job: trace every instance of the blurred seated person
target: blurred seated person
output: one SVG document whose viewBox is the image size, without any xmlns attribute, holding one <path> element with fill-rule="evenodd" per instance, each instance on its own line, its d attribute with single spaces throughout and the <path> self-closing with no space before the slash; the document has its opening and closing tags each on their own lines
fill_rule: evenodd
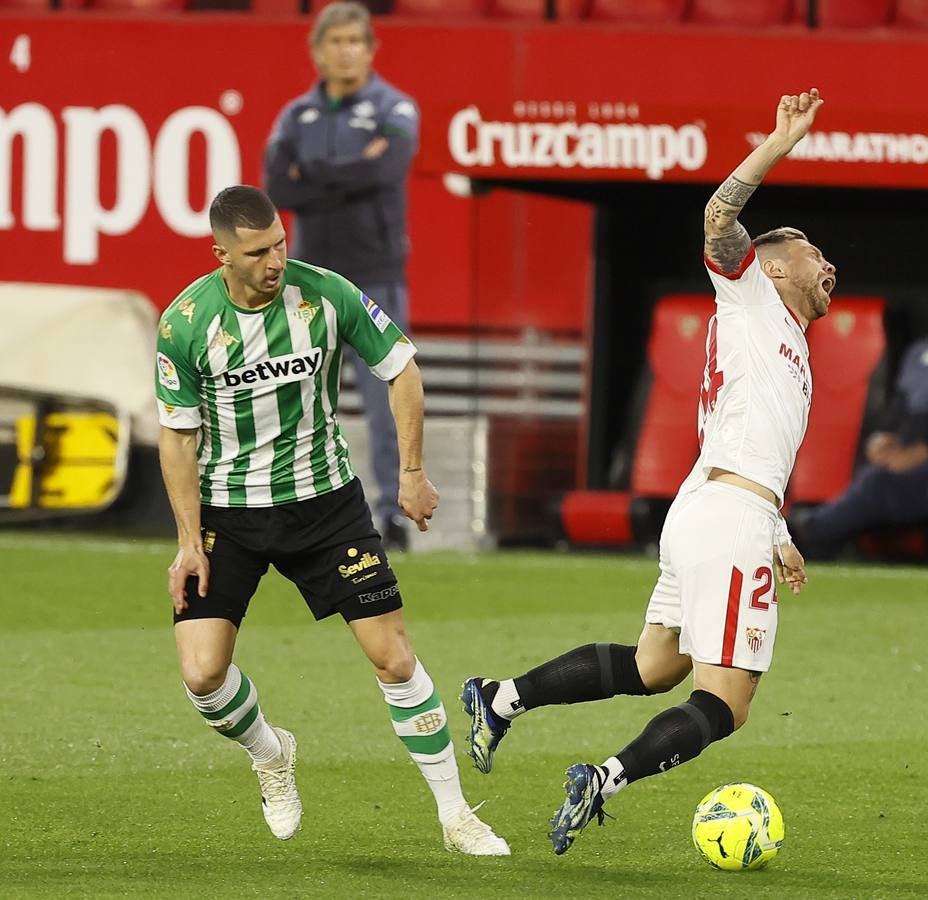
<svg viewBox="0 0 928 900">
<path fill-rule="evenodd" d="M 850 485 L 840 496 L 813 509 L 796 511 L 791 521 L 798 543 L 807 557 L 830 557 L 839 552 L 847 541 L 859 532 L 878 526 L 928 522 L 928 337 L 911 344 L 905 354 L 897 378 L 895 395 L 883 418 L 882 428 L 869 436 L 865 449 L 867 463 L 857 470 Z"/>
</svg>

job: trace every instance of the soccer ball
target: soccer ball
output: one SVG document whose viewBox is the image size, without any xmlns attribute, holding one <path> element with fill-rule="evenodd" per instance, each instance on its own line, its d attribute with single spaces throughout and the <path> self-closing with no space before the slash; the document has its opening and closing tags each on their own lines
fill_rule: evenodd
<svg viewBox="0 0 928 900">
<path fill-rule="evenodd" d="M 784 824 L 782 814 L 772 796 L 761 788 L 747 783 L 735 783 L 721 786 L 710 792 L 698 805 L 693 820 L 692 835 L 695 846 L 710 865 L 726 871 L 756 870 L 765 867 L 777 854 L 784 840 Z"/>
</svg>

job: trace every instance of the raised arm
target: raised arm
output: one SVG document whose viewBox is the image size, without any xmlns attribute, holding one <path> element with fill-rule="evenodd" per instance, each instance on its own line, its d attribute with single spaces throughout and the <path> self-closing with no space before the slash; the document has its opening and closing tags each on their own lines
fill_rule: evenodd
<svg viewBox="0 0 928 900">
<path fill-rule="evenodd" d="M 714 193 L 705 208 L 705 255 L 720 272 L 734 273 L 750 248 L 750 237 L 737 218 L 741 210 L 766 175 L 808 132 L 823 101 L 816 87 L 807 92 L 781 96 L 776 113 L 776 127 L 762 144 L 753 150 Z"/>
</svg>

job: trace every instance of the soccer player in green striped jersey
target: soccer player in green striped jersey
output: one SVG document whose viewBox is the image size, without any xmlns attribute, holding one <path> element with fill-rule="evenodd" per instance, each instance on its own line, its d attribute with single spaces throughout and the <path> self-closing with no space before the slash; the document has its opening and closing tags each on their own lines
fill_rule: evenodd
<svg viewBox="0 0 928 900">
<path fill-rule="evenodd" d="M 168 572 L 181 672 L 189 699 L 210 726 L 248 751 L 261 788 L 263 814 L 274 836 L 289 840 L 298 830 L 303 809 L 295 781 L 296 739 L 290 731 L 267 724 L 253 683 L 232 661 L 236 636 L 260 579 L 271 564 L 296 585 L 316 619 L 340 613 L 371 662 L 398 737 L 404 742 L 434 795 L 446 848 L 472 855 L 509 855 L 509 846 L 475 815 L 463 796 L 442 700 L 406 638 L 400 590 L 355 473 L 336 416 L 342 348 L 349 344 L 388 387 L 400 452 L 400 508 L 424 532 L 439 500 L 425 473 L 422 454 L 423 390 L 414 347 L 376 303 L 335 272 L 287 259 L 285 232 L 274 205 L 261 190 L 241 185 L 223 190 L 211 203 L 210 219 L 219 268 L 190 284 L 166 310 L 160 321 L 156 365 L 162 473 L 177 523 L 179 550 Z"/>
</svg>

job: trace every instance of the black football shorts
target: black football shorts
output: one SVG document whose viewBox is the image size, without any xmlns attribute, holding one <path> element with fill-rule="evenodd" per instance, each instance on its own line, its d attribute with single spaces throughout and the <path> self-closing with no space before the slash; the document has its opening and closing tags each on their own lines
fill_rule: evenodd
<svg viewBox="0 0 928 900">
<path fill-rule="evenodd" d="M 316 620 L 338 613 L 347 621 L 380 615 L 401 608 L 402 602 L 397 581 L 372 520 L 360 481 L 356 478 L 343 487 L 313 498 L 273 507 L 253 508 L 202 506 L 201 515 L 203 545 L 211 567 L 207 597 L 198 597 L 198 578 L 190 577 L 186 585 L 188 608 L 174 617 L 174 623 L 190 619 L 224 618 L 239 626 L 261 579 L 271 565 L 298 587 Z"/>
</svg>

